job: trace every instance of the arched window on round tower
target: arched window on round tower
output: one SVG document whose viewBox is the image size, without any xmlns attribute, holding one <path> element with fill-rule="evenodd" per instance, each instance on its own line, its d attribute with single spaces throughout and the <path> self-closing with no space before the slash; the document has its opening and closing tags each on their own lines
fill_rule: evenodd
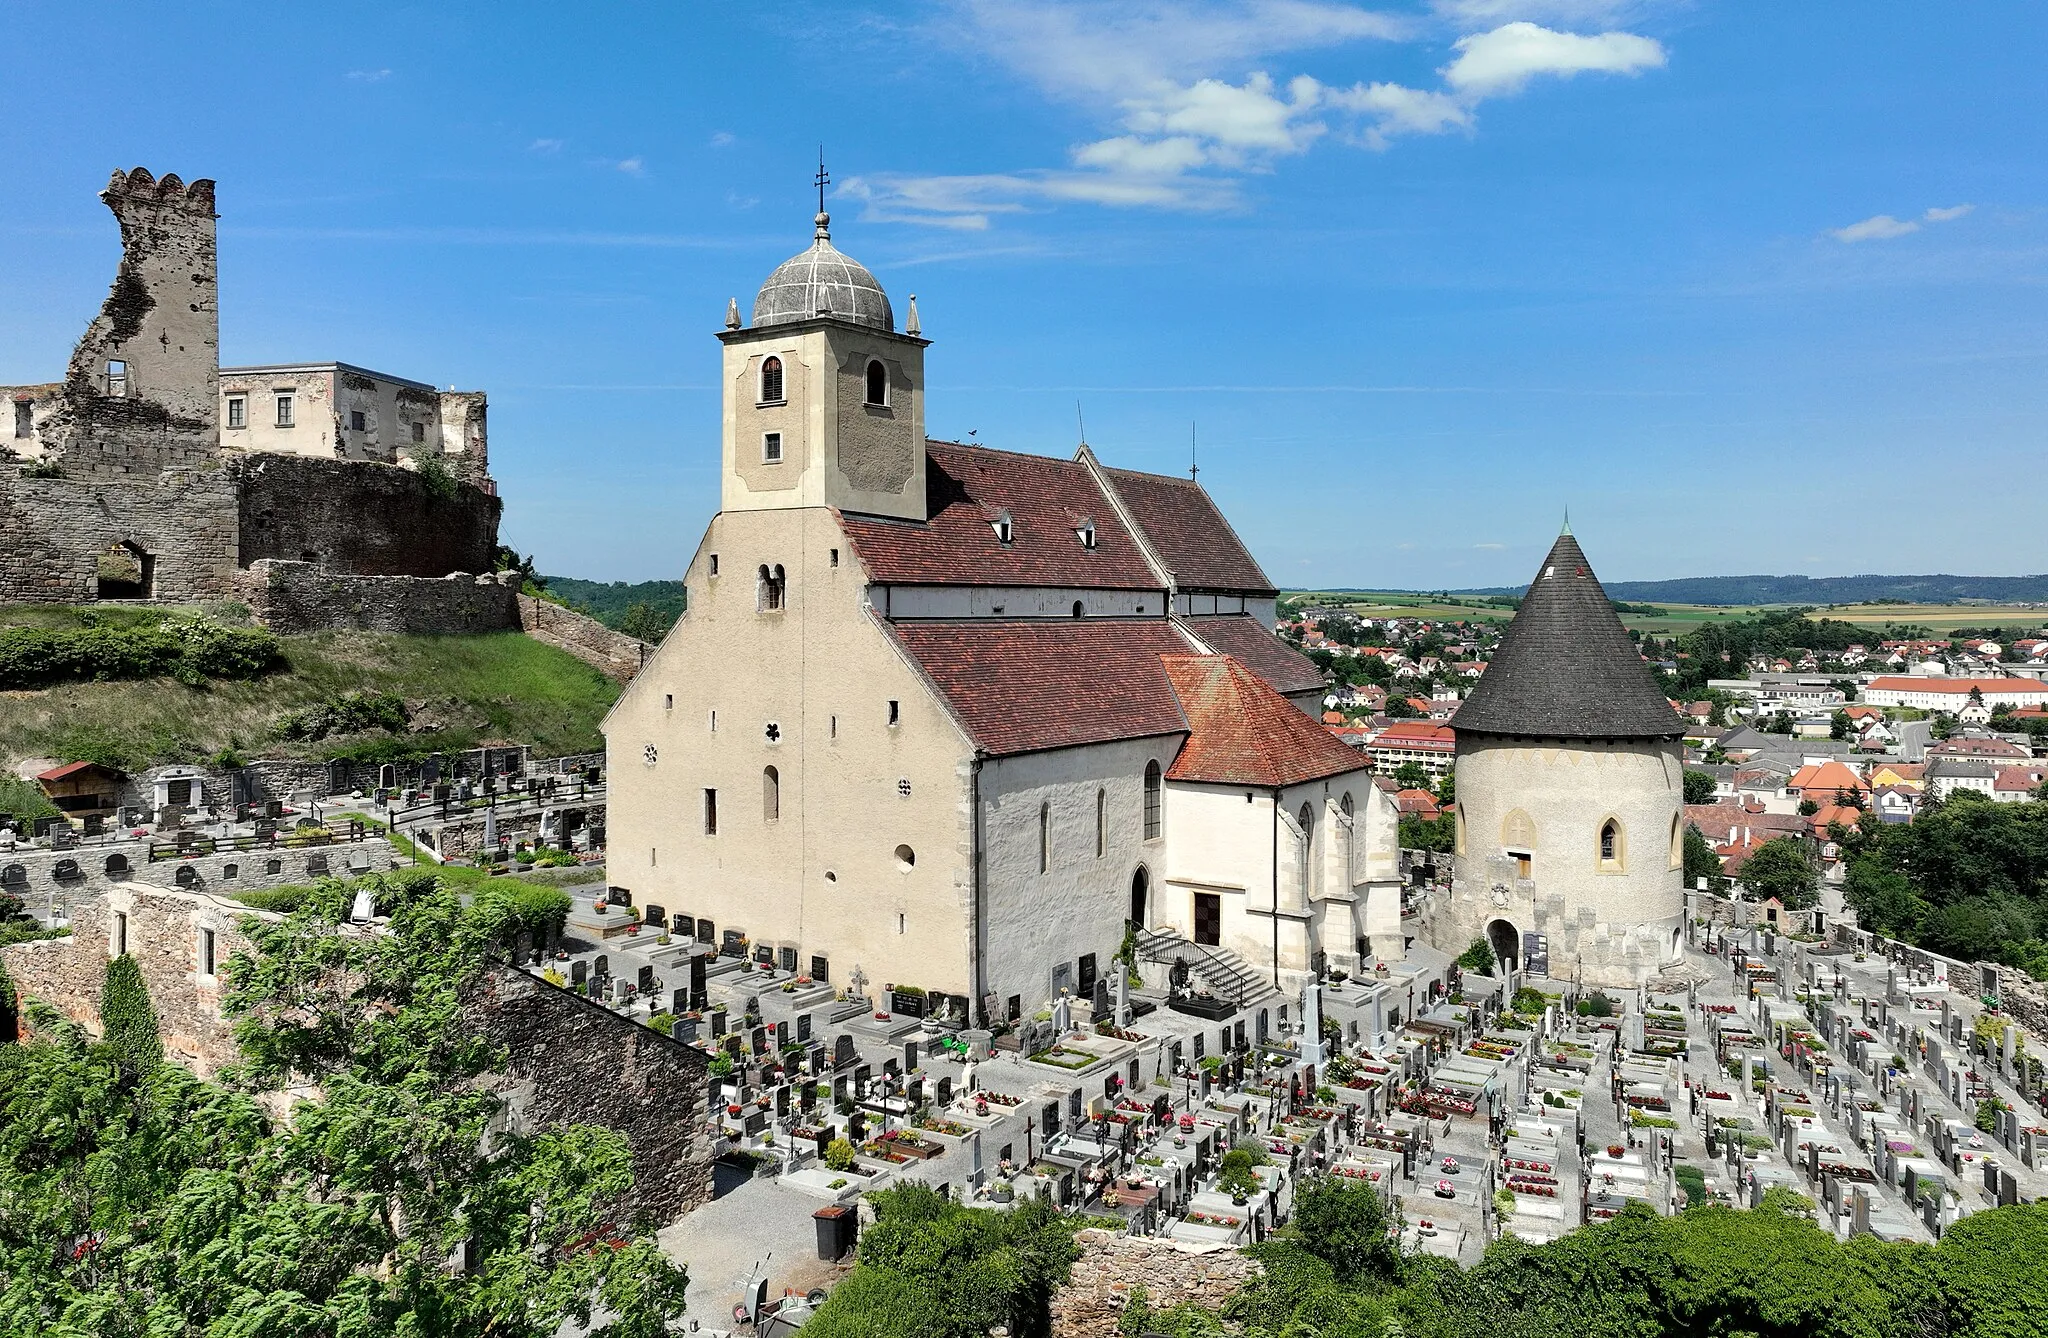
<svg viewBox="0 0 2048 1338">
<path fill-rule="evenodd" d="M 1674 813 L 1671 824 L 1669 867 L 1673 869 L 1682 869 L 1684 861 L 1684 826 L 1681 814 Z"/>
<path fill-rule="evenodd" d="M 1605 871 L 1615 871 L 1621 868 L 1625 860 L 1625 838 L 1622 826 L 1617 818 L 1609 817 L 1601 823 L 1598 838 L 1598 855 L 1600 868 Z"/>
</svg>

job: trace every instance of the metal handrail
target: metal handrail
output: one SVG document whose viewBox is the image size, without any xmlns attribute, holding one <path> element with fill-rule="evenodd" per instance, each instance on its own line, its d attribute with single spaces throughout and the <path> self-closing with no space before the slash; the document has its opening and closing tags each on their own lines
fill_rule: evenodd
<svg viewBox="0 0 2048 1338">
<path fill-rule="evenodd" d="M 150 841 L 145 855 L 150 863 L 230 852 L 238 853 L 280 849 L 300 849 L 361 842 L 373 835 L 361 821 L 352 821 L 341 831 L 273 833 L 267 836 L 197 837 L 185 843 Z"/>
<path fill-rule="evenodd" d="M 390 820 L 394 827 L 410 826 L 423 821 L 480 818 L 488 812 L 502 816 L 517 816 L 531 810 L 542 810 L 553 807 L 587 806 L 606 802 L 606 785 L 581 783 L 572 789 L 565 787 L 545 796 L 522 792 L 509 795 L 495 794 L 485 797 L 488 802 L 476 804 L 451 798 L 391 811 Z"/>
<path fill-rule="evenodd" d="M 1189 963 L 1191 970 L 1199 971 L 1212 988 L 1223 987 L 1225 996 L 1231 1003 L 1242 1005 L 1249 996 L 1249 986 L 1259 983 L 1255 972 L 1236 958 L 1188 939 L 1127 921 L 1127 925 L 1135 932 L 1135 945 L 1152 961 L 1168 961 L 1173 959 L 1158 954 L 1165 952 L 1192 959 Z"/>
</svg>

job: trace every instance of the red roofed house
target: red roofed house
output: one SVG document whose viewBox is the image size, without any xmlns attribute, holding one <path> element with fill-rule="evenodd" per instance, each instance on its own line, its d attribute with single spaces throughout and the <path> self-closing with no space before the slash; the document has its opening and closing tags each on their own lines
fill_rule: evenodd
<svg viewBox="0 0 2048 1338">
<path fill-rule="evenodd" d="M 919 986 L 935 1011 L 968 1023 L 1000 1022 L 1042 1009 L 1063 989 L 1086 998 L 1107 975 L 1128 923 L 1237 952 L 1243 969 L 1196 980 L 1221 994 L 1299 985 L 1318 958 L 1356 970 L 1361 951 L 1400 954 L 1397 812 L 1366 775 L 1364 757 L 1319 724 L 1324 676 L 1273 633 L 1276 589 L 1204 489 L 1188 479 L 1106 468 L 1085 445 L 1067 460 L 926 439 L 924 349 L 914 304 L 901 321 L 874 276 L 833 247 L 822 216 L 814 242 L 761 285 L 748 324 L 734 306 L 723 330 L 722 502 L 686 568 L 690 607 L 608 716 L 610 875 L 707 939 L 838 984 Z"/>
<path fill-rule="evenodd" d="M 1872 681 L 1862 695 L 1865 702 L 1878 706 L 1903 706 L 1952 714 L 1959 712 L 1970 701 L 1973 690 L 1986 706 L 1995 708 L 2001 705 L 2015 706 L 2048 703 L 2048 684 L 2036 679 L 2011 677 L 1961 678 L 1922 676 L 1881 676 Z"/>
<path fill-rule="evenodd" d="M 1992 790 L 1992 798 L 1997 802 L 2024 802 L 2032 799 L 2037 789 L 2048 776 L 2048 769 L 2040 766 L 2016 766 L 1999 769 Z"/>
<path fill-rule="evenodd" d="M 1844 763 L 1830 759 L 1804 765 L 1786 782 L 1786 789 L 1805 799 L 1810 799 L 1822 804 L 1830 803 L 1835 795 L 1844 791 L 1858 793 L 1866 792 L 1867 787 L 1863 779 Z"/>
</svg>

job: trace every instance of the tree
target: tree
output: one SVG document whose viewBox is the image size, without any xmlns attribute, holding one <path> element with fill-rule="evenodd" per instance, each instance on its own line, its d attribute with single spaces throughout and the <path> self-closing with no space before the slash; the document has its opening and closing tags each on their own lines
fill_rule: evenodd
<svg viewBox="0 0 2048 1338">
<path fill-rule="evenodd" d="M 1401 1259 L 1388 1231 L 1389 1217 L 1384 1200 L 1374 1186 L 1341 1177 L 1322 1175 L 1306 1178 L 1296 1189 L 1291 1228 L 1306 1250 L 1329 1265 L 1342 1284 L 1384 1283 L 1400 1277 Z"/>
<path fill-rule="evenodd" d="M 519 573 L 522 591 L 531 594 L 537 594 L 546 589 L 548 582 L 547 578 L 538 574 L 533 556 L 522 555 L 512 548 L 501 544 L 494 548 L 491 570 L 499 572 L 509 571 Z"/>
<path fill-rule="evenodd" d="M 1687 768 L 1682 775 L 1683 801 L 1689 805 L 1700 805 L 1713 803 L 1717 786 L 1717 779 L 1709 773 Z"/>
<path fill-rule="evenodd" d="M 202 1081 L 173 1063 L 142 1068 L 105 1061 L 155 1044 L 154 1026 L 131 958 L 111 964 L 103 1002 L 108 1042 L 91 1047 L 75 1026 L 53 1020 L 30 1046 L 0 1046 L 0 1183 L 6 1183 L 7 1286 L 0 1293 L 0 1331 L 139 1336 L 172 1332 L 252 1338 L 386 1334 L 544 1338 L 564 1331 L 646 1338 L 672 1333 L 682 1317 L 686 1278 L 621 1206 L 634 1178 L 630 1149 L 618 1133 L 581 1125 L 507 1131 L 504 1099 L 481 1080 L 503 1063 L 503 1052 L 464 1023 L 462 1001 L 517 932 L 518 916 L 494 886 L 480 886 L 469 903 L 431 876 L 363 881 L 391 919 L 386 934 L 366 935 L 345 930 L 356 885 L 324 880 L 283 923 L 244 922 L 254 949 L 230 960 L 224 1006 L 243 1048 L 234 1086 Z M 290 1082 L 311 1084 L 321 1097 L 293 1105 L 289 1123 L 276 1123 L 254 1093 Z"/>
<path fill-rule="evenodd" d="M 138 1080 L 147 1078 L 164 1060 L 158 1019 L 135 959 L 125 953 L 110 959 L 105 967 L 99 1012 L 103 1031 L 103 1044 L 125 1073 Z"/>
<path fill-rule="evenodd" d="M 1435 796 L 1439 804 L 1445 806 L 1453 804 L 1456 798 L 1456 779 L 1455 768 L 1444 770 L 1438 780 L 1435 792 Z"/>
<path fill-rule="evenodd" d="M 662 614 L 651 605 L 644 602 L 637 602 L 629 607 L 619 623 L 618 630 L 624 635 L 653 644 L 661 642 L 674 623 L 676 618 Z"/>
<path fill-rule="evenodd" d="M 1810 797 L 1803 797 L 1798 806 L 1799 816 L 1810 817 L 1818 813 L 1820 805 L 1818 801 Z"/>
<path fill-rule="evenodd" d="M 1428 772 L 1419 762 L 1407 761 L 1400 764 L 1393 773 L 1393 777 L 1400 789 L 1426 789 L 1429 783 Z"/>
<path fill-rule="evenodd" d="M 1725 894 L 1729 881 L 1721 874 L 1721 858 L 1697 827 L 1687 824 L 1683 839 L 1683 877 L 1686 888 L 1698 888 L 1703 878 L 1708 891 Z"/>
<path fill-rule="evenodd" d="M 1400 817 L 1398 825 L 1398 841 L 1401 848 L 1434 853 L 1450 853 L 1455 846 L 1455 820 L 1447 817 L 1430 819 L 1411 814 Z"/>
<path fill-rule="evenodd" d="M 1383 708 L 1384 714 L 1393 719 L 1411 719 L 1420 718 L 1423 713 L 1397 691 L 1390 690 Z"/>
<path fill-rule="evenodd" d="M 1837 741 L 1847 739 L 1852 729 L 1852 722 L 1846 710 L 1837 710 L 1830 716 L 1830 738 Z"/>
<path fill-rule="evenodd" d="M 1462 969 L 1489 976 L 1493 974 L 1496 964 L 1495 956 L 1488 942 L 1482 938 L 1475 938 L 1464 952 L 1456 958 L 1456 964 Z"/>
<path fill-rule="evenodd" d="M 1752 850 L 1741 866 L 1739 877 L 1753 899 L 1764 900 L 1775 898 L 1788 910 L 1805 910 L 1817 903 L 1820 877 L 1814 853 L 1803 837 L 1775 837 Z"/>
</svg>

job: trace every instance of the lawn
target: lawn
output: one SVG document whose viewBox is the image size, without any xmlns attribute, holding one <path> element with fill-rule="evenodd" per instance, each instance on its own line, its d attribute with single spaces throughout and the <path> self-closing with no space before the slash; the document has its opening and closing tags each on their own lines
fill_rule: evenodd
<svg viewBox="0 0 2048 1338">
<path fill-rule="evenodd" d="M 354 744 L 401 742 L 392 735 L 331 737 L 317 742 L 285 743 L 274 738 L 273 725 L 284 712 L 352 690 L 371 689 L 399 695 L 411 709 L 413 728 L 436 748 L 457 749 L 489 744 L 526 743 L 546 756 L 601 749 L 598 724 L 619 693 L 619 687 L 576 658 L 517 633 L 433 637 L 344 632 L 284 638 L 288 668 L 258 680 L 187 687 L 169 679 L 67 684 L 43 690 L 0 693 L 0 765 L 28 758 L 94 756 L 131 768 L 173 761 L 201 761 L 229 749 L 248 757 L 328 757 Z M 75 609 L 0 609 L 0 623 L 60 626 L 76 621 Z M 128 610 L 99 610 L 120 617 Z"/>
</svg>

